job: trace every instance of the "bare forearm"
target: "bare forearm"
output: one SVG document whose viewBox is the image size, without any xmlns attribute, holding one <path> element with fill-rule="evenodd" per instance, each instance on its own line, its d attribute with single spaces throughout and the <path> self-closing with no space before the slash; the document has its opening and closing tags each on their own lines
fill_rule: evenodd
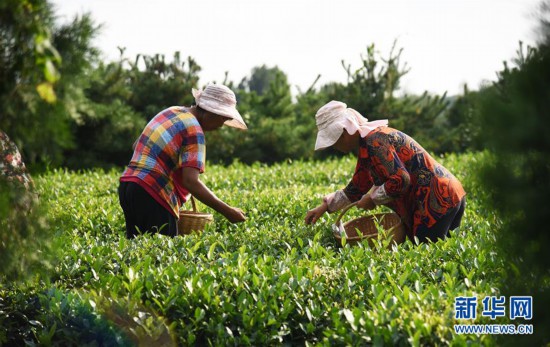
<svg viewBox="0 0 550 347">
<path fill-rule="evenodd" d="M 225 215 L 230 208 L 231 207 L 221 200 L 201 181 L 197 180 L 194 184 L 188 186 L 187 188 L 191 194 L 205 204 L 221 214 Z"/>
</svg>

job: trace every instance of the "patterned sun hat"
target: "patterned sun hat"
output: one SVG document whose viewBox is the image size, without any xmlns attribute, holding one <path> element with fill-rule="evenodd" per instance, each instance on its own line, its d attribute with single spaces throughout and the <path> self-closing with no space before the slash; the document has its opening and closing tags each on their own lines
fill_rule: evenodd
<svg viewBox="0 0 550 347">
<path fill-rule="evenodd" d="M 323 149 L 332 146 L 340 137 L 344 129 L 343 121 L 345 116 L 346 104 L 336 101 L 331 101 L 319 109 L 315 116 L 318 132 L 315 146 L 315 150 Z"/>
<path fill-rule="evenodd" d="M 232 119 L 225 122 L 225 125 L 240 129 L 248 129 L 242 117 L 236 108 L 236 104 L 237 104 L 235 95 L 233 91 L 224 85 L 214 84 L 210 84 L 203 90 L 192 89 L 192 93 L 195 98 L 195 101 L 198 106 L 206 110 L 218 115 L 227 117 Z"/>
<path fill-rule="evenodd" d="M 345 129 L 349 134 L 353 134 L 358 131 L 361 137 L 365 137 L 371 131 L 378 127 L 388 125 L 388 119 L 372 121 L 370 122 L 358 112 L 352 108 L 348 108 L 346 104 L 342 102 L 333 100 L 326 104 L 318 110 L 315 116 L 318 130 L 315 147 L 315 150 L 321 150 L 330 147 L 336 143 Z"/>
</svg>

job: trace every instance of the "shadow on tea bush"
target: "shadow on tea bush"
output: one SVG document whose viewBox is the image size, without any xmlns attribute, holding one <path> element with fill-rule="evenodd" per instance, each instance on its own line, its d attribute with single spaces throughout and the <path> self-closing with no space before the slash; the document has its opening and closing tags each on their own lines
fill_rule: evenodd
<svg viewBox="0 0 550 347">
<path fill-rule="evenodd" d="M 9 281 L 29 279 L 33 274 L 40 274 L 45 275 L 52 266 L 52 251 L 56 242 L 48 228 L 46 209 L 34 194 L 8 184 L 4 181 L 0 181 L 0 264 L 0 283 Z"/>
</svg>

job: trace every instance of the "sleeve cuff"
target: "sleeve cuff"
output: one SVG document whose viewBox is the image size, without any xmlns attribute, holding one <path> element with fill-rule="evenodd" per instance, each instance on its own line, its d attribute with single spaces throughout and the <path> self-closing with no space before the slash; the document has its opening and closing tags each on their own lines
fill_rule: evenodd
<svg viewBox="0 0 550 347">
<path fill-rule="evenodd" d="M 384 185 L 380 185 L 382 186 L 377 186 L 373 187 L 371 194 L 371 197 L 375 205 L 379 205 L 386 204 L 394 200 L 394 198 L 387 195 Z"/>
<path fill-rule="evenodd" d="M 190 168 L 194 168 L 198 170 L 200 174 L 204 173 L 205 169 L 204 166 L 197 164 L 186 163 L 181 166 L 182 168 L 186 167 Z"/>
<path fill-rule="evenodd" d="M 351 202 L 342 189 L 332 193 L 328 195 L 323 198 L 323 201 L 326 202 L 328 207 L 327 212 L 332 213 L 340 210 L 351 203 Z"/>
</svg>

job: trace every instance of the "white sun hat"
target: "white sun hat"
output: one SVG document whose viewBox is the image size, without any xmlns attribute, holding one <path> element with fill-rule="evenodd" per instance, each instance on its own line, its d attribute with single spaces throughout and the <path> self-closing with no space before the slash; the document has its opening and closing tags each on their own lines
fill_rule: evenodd
<svg viewBox="0 0 550 347">
<path fill-rule="evenodd" d="M 195 99 L 195 104 L 203 109 L 218 115 L 227 117 L 232 119 L 225 122 L 225 125 L 240 129 L 248 129 L 242 117 L 236 108 L 236 104 L 237 104 L 235 95 L 233 91 L 224 85 L 214 84 L 210 84 L 203 90 L 192 89 L 192 93 Z"/>
<path fill-rule="evenodd" d="M 368 119 L 362 116 L 355 110 L 347 107 L 345 103 L 333 100 L 328 103 L 319 109 L 315 115 L 318 132 L 315 146 L 315 150 L 325 149 L 335 144 L 342 134 L 344 129 L 350 134 L 354 134 L 355 132 L 359 131 L 361 137 L 364 137 L 373 130 L 379 127 L 388 125 L 387 119 L 368 122 Z"/>
</svg>

